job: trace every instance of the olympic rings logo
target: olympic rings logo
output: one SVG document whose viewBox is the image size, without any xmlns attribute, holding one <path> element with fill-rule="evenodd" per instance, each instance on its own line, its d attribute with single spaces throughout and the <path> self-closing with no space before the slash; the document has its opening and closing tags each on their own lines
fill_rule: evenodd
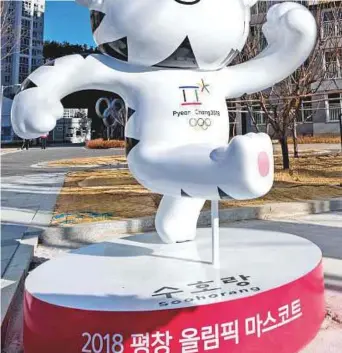
<svg viewBox="0 0 342 353">
<path fill-rule="evenodd" d="M 125 124 L 125 118 L 126 114 L 125 105 L 121 99 L 117 99 L 111 100 L 104 97 L 99 99 L 96 103 L 95 109 L 98 116 L 103 120 L 104 124 L 108 127 L 119 125 L 124 126 Z"/>
<path fill-rule="evenodd" d="M 201 118 L 195 119 L 197 118 L 191 118 L 189 121 L 189 125 L 194 128 L 199 128 L 203 130 L 207 130 L 212 124 L 212 123 L 211 119 L 207 118 L 205 119 Z"/>
</svg>

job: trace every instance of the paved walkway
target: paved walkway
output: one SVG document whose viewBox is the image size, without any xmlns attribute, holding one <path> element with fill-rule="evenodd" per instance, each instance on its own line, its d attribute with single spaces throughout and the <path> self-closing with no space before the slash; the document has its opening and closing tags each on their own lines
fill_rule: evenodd
<svg viewBox="0 0 342 353">
<path fill-rule="evenodd" d="M 56 169 L 50 168 L 46 169 L 42 168 L 33 168 L 30 166 L 43 162 L 58 160 L 63 159 L 81 158 L 101 156 L 124 155 L 124 149 L 90 150 L 84 147 L 75 146 L 75 147 L 69 145 L 64 147 L 48 147 L 45 151 L 38 147 L 32 148 L 28 150 L 20 150 L 16 153 L 10 153 L 1 155 L 1 163 L 2 167 L 1 174 L 3 176 L 10 176 L 25 175 L 31 173 L 39 174 L 49 172 L 68 172 L 68 168 L 61 169 L 61 168 Z"/>
<path fill-rule="evenodd" d="M 50 174 L 38 174 L 25 175 L 14 177 L 4 177 L 1 181 L 1 202 L 2 206 L 1 213 L 1 293 L 2 297 L 1 302 L 1 322 L 2 324 L 13 298 L 13 296 L 31 261 L 34 249 L 37 245 L 40 232 L 49 226 L 52 216 L 53 209 L 59 192 L 64 180 L 64 174 Z"/>
<path fill-rule="evenodd" d="M 313 342 L 306 347 L 301 353 L 342 353 L 342 251 L 342 212 L 332 212 L 320 214 L 280 219 L 276 219 L 264 221 L 259 220 L 251 221 L 238 222 L 226 225 L 230 227 L 247 228 L 270 230 L 275 230 L 289 233 L 306 238 L 319 246 L 323 254 L 323 262 L 325 278 L 325 285 L 326 289 L 325 294 L 327 306 L 331 317 L 326 319 L 318 335 Z"/>
<path fill-rule="evenodd" d="M 337 152 L 341 151 L 341 144 L 335 144 L 320 143 L 316 144 L 298 144 L 298 148 L 299 152 L 302 152 L 306 150 L 324 151 L 333 152 Z M 275 151 L 281 151 L 281 146 L 278 144 L 275 145 Z M 293 154 L 293 145 L 289 144 L 289 150 L 290 154 Z"/>
</svg>

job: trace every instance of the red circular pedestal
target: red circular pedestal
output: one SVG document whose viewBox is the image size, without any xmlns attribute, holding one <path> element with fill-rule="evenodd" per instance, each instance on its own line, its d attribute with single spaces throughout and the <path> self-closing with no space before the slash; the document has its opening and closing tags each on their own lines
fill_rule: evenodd
<svg viewBox="0 0 342 353">
<path fill-rule="evenodd" d="M 30 274 L 26 282 L 24 320 L 24 341 L 25 353 L 118 353 L 167 352 L 178 353 L 217 352 L 250 353 L 296 353 L 315 336 L 324 318 L 324 285 L 320 250 L 309 241 L 289 234 L 241 229 L 221 229 L 221 267 L 218 271 L 211 266 L 211 230 L 200 229 L 196 242 L 170 245 L 160 244 L 155 234 L 131 236 L 87 247 L 43 264 Z"/>
</svg>

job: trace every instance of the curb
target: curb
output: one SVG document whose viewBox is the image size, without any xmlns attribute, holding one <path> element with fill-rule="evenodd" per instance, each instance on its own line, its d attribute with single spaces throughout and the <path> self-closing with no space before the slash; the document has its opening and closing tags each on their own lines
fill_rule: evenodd
<svg viewBox="0 0 342 353">
<path fill-rule="evenodd" d="M 331 320 L 340 325 L 342 325 L 342 312 L 341 299 L 341 295 L 337 293 L 339 292 L 333 291 L 334 290 L 325 289 L 325 293 L 326 307 L 327 315 Z"/>
<path fill-rule="evenodd" d="M 64 248 L 78 248 L 82 246 L 103 241 L 111 238 L 115 235 L 119 235 L 133 233 L 141 233 L 151 231 L 155 231 L 154 216 L 135 219 L 127 219 L 118 221 L 89 223 L 71 226 L 50 227 L 41 234 L 41 241 L 44 245 Z M 223 209 L 219 210 L 220 224 L 238 221 L 276 218 L 280 218 L 313 214 L 342 210 L 342 197 L 324 200 L 316 200 L 305 202 L 279 203 L 272 203 L 254 207 Z M 202 211 L 198 221 L 198 227 L 207 227 L 211 225 L 211 211 Z"/>
<path fill-rule="evenodd" d="M 24 281 L 24 279 L 27 273 L 34 254 L 34 250 L 38 244 L 39 235 L 42 231 L 31 231 L 28 229 L 24 234 L 17 249 L 16 250 L 1 280 L 1 325 L 2 337 L 6 337 L 3 335 L 7 328 L 11 315 L 12 307 L 14 304 L 17 293 Z"/>
<path fill-rule="evenodd" d="M 77 169 L 81 170 L 90 169 L 106 169 L 110 168 L 121 169 L 127 169 L 129 164 L 125 163 L 120 163 L 101 165 L 83 165 L 63 166 L 58 166 L 56 167 L 47 165 L 52 161 L 49 162 L 43 162 L 31 165 L 30 168 L 41 169 L 64 170 L 68 169 L 69 170 Z"/>
</svg>

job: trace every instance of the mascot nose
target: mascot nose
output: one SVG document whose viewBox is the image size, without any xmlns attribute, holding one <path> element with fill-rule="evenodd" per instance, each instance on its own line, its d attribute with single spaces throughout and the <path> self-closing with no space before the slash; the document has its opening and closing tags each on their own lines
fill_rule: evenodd
<svg viewBox="0 0 342 353">
<path fill-rule="evenodd" d="M 177 2 L 183 5 L 194 5 L 200 2 L 202 0 L 174 0 Z"/>
</svg>

